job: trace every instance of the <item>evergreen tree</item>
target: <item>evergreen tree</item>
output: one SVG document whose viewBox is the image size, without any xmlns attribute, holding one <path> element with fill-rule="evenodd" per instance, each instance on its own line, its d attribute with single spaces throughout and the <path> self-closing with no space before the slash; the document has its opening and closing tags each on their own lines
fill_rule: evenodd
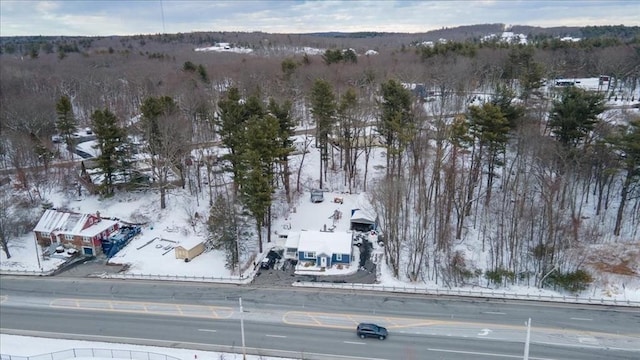
<svg viewBox="0 0 640 360">
<path fill-rule="evenodd" d="M 241 159 L 246 143 L 245 137 L 246 131 L 246 122 L 247 120 L 244 106 L 241 102 L 240 92 L 237 88 L 233 87 L 228 90 L 223 99 L 218 102 L 219 111 L 215 121 L 222 144 L 230 151 L 222 157 L 230 163 L 230 171 L 232 172 L 234 184 L 234 191 L 237 192 L 239 183 L 241 179 Z"/>
<path fill-rule="evenodd" d="M 576 87 L 568 87 L 564 89 L 560 101 L 553 101 L 553 106 L 549 117 L 549 121 L 548 125 L 560 143 L 566 147 L 578 147 L 582 141 L 586 139 L 598 121 L 598 117 L 605 109 L 603 95 L 586 91 Z"/>
<path fill-rule="evenodd" d="M 103 173 L 103 182 L 101 186 L 103 194 L 113 194 L 114 190 L 114 180 L 117 170 L 122 170 L 121 164 L 125 134 L 123 130 L 119 127 L 116 116 L 108 109 L 94 111 L 91 117 L 92 127 L 96 137 L 96 143 L 93 147 L 100 150 L 100 153 L 95 160 Z"/>
<path fill-rule="evenodd" d="M 227 269 L 236 270 L 239 274 L 240 254 L 245 249 L 241 240 L 240 217 L 233 202 L 219 194 L 210 209 L 210 215 L 207 223 L 208 231 L 207 247 L 223 251 L 226 257 L 226 265 Z"/>
<path fill-rule="evenodd" d="M 271 98 L 268 105 L 268 112 L 277 119 L 279 124 L 278 139 L 278 164 L 280 168 L 279 175 L 282 179 L 284 185 L 287 203 L 291 204 L 290 174 L 289 167 L 289 156 L 294 150 L 293 142 L 292 138 L 295 134 L 295 122 L 291 113 L 292 103 L 288 100 L 280 104 Z"/>
<path fill-rule="evenodd" d="M 490 101 L 491 103 L 499 107 L 502 113 L 508 121 L 509 125 L 512 130 L 517 128 L 525 113 L 525 108 L 520 105 L 514 104 L 515 95 L 513 91 L 504 86 L 499 86 Z"/>
<path fill-rule="evenodd" d="M 489 202 L 491 195 L 492 185 L 495 175 L 495 167 L 502 165 L 501 156 L 504 156 L 508 139 L 509 127 L 509 121 L 504 115 L 499 107 L 490 103 L 486 103 L 482 106 L 473 106 L 469 107 L 469 113 L 470 129 L 472 134 L 479 142 L 480 151 L 479 156 L 486 154 L 486 163 L 488 171 L 487 180 L 487 192 L 486 201 Z"/>
<path fill-rule="evenodd" d="M 321 189 L 323 186 L 323 174 L 326 178 L 326 174 L 328 163 L 328 154 L 329 134 L 331 133 L 335 120 L 336 105 L 334 92 L 330 83 L 322 79 L 316 79 L 311 90 L 311 112 L 315 120 L 316 126 L 316 145 L 320 150 L 321 157 L 320 166 L 320 175 L 319 184 Z"/>
<path fill-rule="evenodd" d="M 56 104 L 56 111 L 57 117 L 56 126 L 60 135 L 64 140 L 69 149 L 73 155 L 74 148 L 73 135 L 77 129 L 77 124 L 70 99 L 68 96 L 62 96 Z"/>
<path fill-rule="evenodd" d="M 384 139 L 387 153 L 387 175 L 396 174 L 400 174 L 402 167 L 402 154 L 411 140 L 415 137 L 416 131 L 412 106 L 412 93 L 397 81 L 391 79 L 381 85 L 382 96 L 382 100 L 379 105 L 380 109 L 380 116 L 377 127 L 377 130 Z"/>
<path fill-rule="evenodd" d="M 247 123 L 247 132 L 253 135 L 247 138 L 247 148 L 243 155 L 243 174 L 241 190 L 243 202 L 254 218 L 256 222 L 259 249 L 261 253 L 263 248 L 262 227 L 270 222 L 269 210 L 272 203 L 272 195 L 274 191 L 274 169 L 276 160 L 280 157 L 282 151 L 279 138 L 280 126 L 277 118 L 269 114 L 265 116 L 251 116 Z"/>
</svg>

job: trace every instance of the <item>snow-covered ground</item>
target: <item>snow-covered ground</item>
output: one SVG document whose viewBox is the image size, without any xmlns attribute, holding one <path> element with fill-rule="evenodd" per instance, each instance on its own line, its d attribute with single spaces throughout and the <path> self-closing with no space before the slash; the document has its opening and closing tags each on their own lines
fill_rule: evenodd
<svg viewBox="0 0 640 360">
<path fill-rule="evenodd" d="M 212 352 L 189 349 L 180 349 L 164 347 L 147 346 L 75 340 L 52 339 L 28 336 L 9 335 L 0 333 L 0 354 L 16 357 L 32 357 L 40 355 L 45 355 L 47 359 L 53 358 L 58 359 L 66 359 L 70 358 L 102 360 L 111 359 L 131 359 L 154 358 L 159 359 L 168 356 L 167 360 L 179 359 L 184 360 L 192 359 L 211 360 L 238 360 L 243 359 L 242 354 Z M 276 358 L 262 356 L 247 355 L 246 360 L 267 360 Z M 57 353 L 52 356 L 48 355 L 52 353 Z M 287 360 L 284 358 L 277 358 L 281 360 Z"/>
<path fill-rule="evenodd" d="M 255 255 L 256 243 L 252 250 L 242 255 L 243 266 L 240 273 L 226 268 L 224 254 L 218 251 L 206 252 L 188 262 L 176 259 L 173 248 L 181 244 L 185 245 L 206 240 L 205 222 L 209 215 L 208 197 L 203 193 L 194 198 L 187 190 L 177 189 L 169 191 L 166 210 L 160 210 L 159 195 L 153 191 L 145 192 L 117 193 L 113 198 L 104 199 L 84 193 L 79 196 L 52 192 L 47 199 L 56 207 L 84 213 L 95 213 L 99 211 L 103 217 L 111 217 L 130 222 L 143 224 L 142 233 L 109 261 L 128 265 L 127 274 L 154 275 L 189 280 L 201 279 L 244 282 L 249 281 L 255 273 L 253 262 L 261 259 L 272 246 L 284 246 L 284 240 L 279 236 L 291 231 L 331 229 L 335 231 L 348 231 L 350 215 L 353 209 L 372 210 L 366 193 L 349 193 L 340 171 L 328 171 L 328 177 L 323 184 L 325 201 L 321 203 L 311 203 L 308 190 L 318 187 L 317 177 L 319 154 L 317 149 L 311 147 L 302 164 L 300 180 L 301 195 L 293 199 L 295 206 L 276 205 L 273 210 L 274 220 L 272 231 L 273 243 L 265 243 L 264 252 Z M 45 260 L 39 257 L 33 234 L 10 241 L 11 259 L 7 259 L 4 253 L 0 251 L 0 271 L 46 272 L 57 268 L 64 262 L 65 258 L 52 258 Z M 597 284 L 579 296 L 585 298 L 640 302 L 640 279 L 637 275 L 619 276 L 610 274 L 600 278 Z M 77 342 L 35 340 L 1 334 L 2 353 L 23 356 L 29 356 L 79 346 Z M 460 291 L 484 291 L 484 296 L 491 296 L 491 290 L 484 287 L 465 287 L 452 289 L 440 283 L 428 282 L 411 283 L 394 277 L 383 261 L 378 261 L 379 270 L 377 286 L 403 288 L 413 291 L 424 289 L 453 292 Z M 561 293 L 524 286 L 512 286 L 495 289 L 500 293 L 505 292 L 523 297 L 530 296 L 551 296 L 562 297 Z M 385 162 L 380 149 L 374 149 L 369 166 L 368 179 L 379 177 L 381 167 L 375 166 Z M 348 274 L 357 269 L 357 264 L 344 269 L 327 271 L 323 275 Z M 112 344 L 90 343 L 81 347 L 106 348 L 117 348 Z M 303 158 L 297 155 L 290 163 L 294 175 Z M 482 255 L 470 240 L 467 245 L 469 254 Z M 375 244 L 373 257 L 380 259 L 382 250 Z M 171 355 L 176 350 L 143 350 Z M 193 358 L 193 352 L 188 352 L 177 356 L 183 359 Z M 202 354 L 208 359 L 218 358 L 215 354 Z M 295 174 L 292 178 L 292 186 L 296 186 Z M 39 346 L 24 345 L 31 341 Z M 121 345 L 127 349 L 134 349 L 129 345 Z M 60 347 L 48 347 L 50 343 Z M 358 178 L 360 185 L 364 179 Z M 630 251 L 624 248 L 619 251 Z"/>
</svg>

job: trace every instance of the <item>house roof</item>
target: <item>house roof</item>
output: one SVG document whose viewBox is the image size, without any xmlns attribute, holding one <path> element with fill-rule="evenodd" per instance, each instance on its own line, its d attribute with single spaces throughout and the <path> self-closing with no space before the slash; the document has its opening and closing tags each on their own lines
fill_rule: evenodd
<svg viewBox="0 0 640 360">
<path fill-rule="evenodd" d="M 375 219 L 376 219 L 375 215 L 373 215 L 361 209 L 352 209 L 352 213 L 350 221 L 352 222 L 359 223 L 371 224 L 375 224 Z"/>
<path fill-rule="evenodd" d="M 301 231 L 299 238 L 298 251 L 311 252 L 316 252 L 316 254 L 324 253 L 328 255 L 335 254 L 350 254 L 352 250 L 352 234 L 345 232 L 331 232 L 309 231 Z"/>
<path fill-rule="evenodd" d="M 300 234 L 300 232 L 294 231 L 290 231 L 287 236 L 287 238 L 285 244 L 285 248 L 287 249 L 291 248 L 296 250 L 299 246 Z"/>
<path fill-rule="evenodd" d="M 46 210 L 37 224 L 33 231 L 49 233 L 54 232 L 83 236 L 93 236 L 107 229 L 116 223 L 115 221 L 103 219 L 96 223 L 83 229 L 89 218 L 94 215 L 58 211 L 54 210 Z"/>
</svg>

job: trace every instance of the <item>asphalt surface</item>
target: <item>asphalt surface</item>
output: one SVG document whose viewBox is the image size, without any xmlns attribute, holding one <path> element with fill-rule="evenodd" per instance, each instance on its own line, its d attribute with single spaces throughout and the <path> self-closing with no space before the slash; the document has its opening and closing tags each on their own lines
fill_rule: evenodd
<svg viewBox="0 0 640 360">
<path fill-rule="evenodd" d="M 408 294 L 385 294 L 348 291 L 289 288 L 267 288 L 230 285 L 94 279 L 72 277 L 34 278 L 3 276 L 0 286 L 1 332 L 20 330 L 39 331 L 71 338 L 90 336 L 100 340 L 145 344 L 155 341 L 154 345 L 216 350 L 215 346 L 226 346 L 237 350 L 240 344 L 239 321 L 243 318 L 247 346 L 265 351 L 271 349 L 299 354 L 314 353 L 325 359 L 347 356 L 371 359 L 478 359 L 521 358 L 525 336 L 524 322 L 529 316 L 533 320 L 530 359 L 640 359 L 640 309 L 554 304 L 540 304 L 535 302 L 478 300 L 434 297 Z M 356 323 L 365 321 L 377 322 L 390 328 L 390 337 L 384 341 L 357 338 L 354 331 Z M 238 301 L 241 297 L 245 313 L 239 313 Z"/>
</svg>

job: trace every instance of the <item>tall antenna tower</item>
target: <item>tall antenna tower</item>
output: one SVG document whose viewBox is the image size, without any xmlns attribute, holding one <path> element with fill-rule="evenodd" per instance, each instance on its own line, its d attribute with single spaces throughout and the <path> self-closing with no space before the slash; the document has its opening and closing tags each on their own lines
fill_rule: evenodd
<svg viewBox="0 0 640 360">
<path fill-rule="evenodd" d="M 161 14 L 162 21 L 163 33 L 166 33 L 165 22 L 164 12 L 163 5 L 163 0 L 160 0 Z"/>
</svg>

